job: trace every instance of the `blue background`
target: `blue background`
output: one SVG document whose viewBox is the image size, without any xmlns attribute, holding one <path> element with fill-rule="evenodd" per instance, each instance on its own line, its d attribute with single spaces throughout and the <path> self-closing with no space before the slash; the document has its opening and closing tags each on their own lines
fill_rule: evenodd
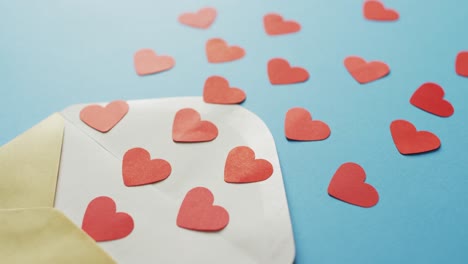
<svg viewBox="0 0 468 264">
<path fill-rule="evenodd" d="M 1 0 L 0 8 L 0 143 L 5 143 L 52 113 L 74 103 L 162 97 L 201 95 L 205 79 L 212 75 L 223 75 L 233 86 L 243 88 L 248 96 L 244 106 L 259 115 L 270 128 L 277 142 L 291 213 L 297 249 L 296 263 L 467 263 L 468 173 L 468 123 L 468 79 L 456 75 L 454 68 L 456 53 L 468 49 L 468 1 L 453 0 L 431 1 L 386 0 L 385 5 L 400 11 L 400 20 L 393 23 L 370 22 L 364 19 L 362 13 L 362 1 L 338 0 L 269 1 L 211 0 L 190 1 L 134 0 L 130 1 L 92 0 L 9 1 Z M 381 200 L 374 208 L 366 209 L 343 203 L 328 196 L 327 187 L 333 174 L 341 164 L 350 161 L 359 163 L 367 171 L 367 181 L 377 188 Z M 391 140 L 389 125 L 394 119 L 408 119 L 420 129 L 432 131 L 440 137 L 443 145 L 439 151 L 417 156 L 401 156 Z M 283 130 L 284 115 L 289 108 L 297 106 L 308 108 L 315 118 L 327 122 L 332 131 L 331 138 L 321 142 L 287 142 Z M 429 81 L 439 83 L 446 90 L 446 98 L 455 106 L 455 115 L 442 119 L 411 106 L 408 99 L 421 84 Z M 392 68 L 389 77 L 361 86 L 348 74 L 341 61 L 348 55 L 358 55 L 369 60 L 383 60 Z M 302 84 L 279 86 L 270 85 L 266 72 L 267 61 L 274 57 L 282 57 L 310 72 L 310 80 Z M 133 65 L 133 53 L 142 48 L 152 48 L 159 54 L 172 55 L 176 61 L 176 67 L 164 73 L 142 77 L 136 76 Z M 214 37 L 223 37 L 228 43 L 243 46 L 248 54 L 241 60 L 224 64 L 208 64 L 204 52 L 205 41 Z M 302 30 L 296 34 L 274 37 L 266 36 L 261 19 L 268 12 L 277 12 L 302 24 Z M 204 6 L 214 6 L 218 11 L 217 21 L 207 30 L 194 29 L 179 24 L 176 17 L 183 12 L 195 11 Z"/>
</svg>

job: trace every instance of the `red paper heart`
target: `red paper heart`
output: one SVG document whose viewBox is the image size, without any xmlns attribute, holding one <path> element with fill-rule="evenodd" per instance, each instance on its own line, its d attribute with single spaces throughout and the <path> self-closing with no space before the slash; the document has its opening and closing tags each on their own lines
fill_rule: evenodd
<svg viewBox="0 0 468 264">
<path fill-rule="evenodd" d="M 364 12 L 364 17 L 369 20 L 384 21 L 393 21 L 398 20 L 399 16 L 398 12 L 394 10 L 385 8 L 385 7 L 382 3 L 378 1 L 371 0 L 364 3 L 363 14 Z"/>
<path fill-rule="evenodd" d="M 182 228 L 199 231 L 218 231 L 224 229 L 229 222 L 229 213 L 222 207 L 213 205 L 214 199 L 213 194 L 207 188 L 201 187 L 196 187 L 189 191 L 186 195 L 181 205 L 177 218 L 177 225 Z"/>
<path fill-rule="evenodd" d="M 97 242 L 104 241 L 114 240 L 123 238 L 129 235 L 132 231 L 134 227 L 134 223 L 132 217 L 126 213 L 120 212 L 116 212 L 116 205 L 112 198 L 103 196 L 94 199 L 89 203 L 84 216 L 82 224 L 82 229 Z"/>
<path fill-rule="evenodd" d="M 231 150 L 228 155 L 226 160 L 224 174 L 224 180 L 229 183 L 247 183 L 263 181 L 269 178 L 273 173 L 273 167 L 269 161 L 262 159 L 255 159 L 255 155 L 254 151 L 250 148 L 245 146 L 240 146 Z"/>
<path fill-rule="evenodd" d="M 175 63 L 174 59 L 169 56 L 158 56 L 153 50 L 149 49 L 141 49 L 135 53 L 134 58 L 134 63 L 137 74 L 141 76 L 144 75 L 152 74 L 168 70 L 174 67 Z"/>
<path fill-rule="evenodd" d="M 268 63 L 268 73 L 271 84 L 290 84 L 303 82 L 307 81 L 309 77 L 309 73 L 304 68 L 296 67 L 291 67 L 288 61 L 284 59 L 278 58 L 274 58 L 276 59 L 271 59 Z"/>
<path fill-rule="evenodd" d="M 427 131 L 417 131 L 414 125 L 408 121 L 402 120 L 396 120 L 391 123 L 390 128 L 393 140 L 397 148 L 400 153 L 405 155 L 410 154 L 415 154 L 427 152 L 435 150 L 440 147 L 441 143 L 438 137 L 434 134 Z"/>
<path fill-rule="evenodd" d="M 449 117 L 454 113 L 454 109 L 450 102 L 443 99 L 445 93 L 442 87 L 437 84 L 433 83 L 425 83 L 417 89 L 411 98 L 410 103 L 419 108 L 430 113 L 443 117 Z"/>
<path fill-rule="evenodd" d="M 174 142 L 205 142 L 214 140 L 218 134 L 218 130 L 216 126 L 212 123 L 208 121 L 201 121 L 200 114 L 196 110 L 189 108 L 185 108 L 177 112 L 174 119 L 173 126 L 172 134 Z"/>
<path fill-rule="evenodd" d="M 163 180 L 167 178 L 171 173 L 171 165 L 166 161 L 162 159 L 155 159 L 151 160 L 150 153 L 142 148 L 133 148 L 126 152 L 123 158 L 122 169 L 123 181 L 126 186 L 135 186 L 148 184 L 158 182 Z"/>
<path fill-rule="evenodd" d="M 379 196 L 377 190 L 372 186 L 364 182 L 366 179 L 366 174 L 363 168 L 359 164 L 348 162 L 350 163 L 345 163 L 340 166 L 334 175 L 329 185 L 328 190 L 329 195 L 335 198 L 348 203 L 366 208 L 374 206 L 379 202 Z"/>
<path fill-rule="evenodd" d="M 197 28 L 206 29 L 210 27 L 210 26 L 214 21 L 216 17 L 217 13 L 216 9 L 208 7 L 207 8 L 203 8 L 198 11 L 195 13 L 185 13 L 179 16 L 179 22 L 188 26 L 194 27 Z"/>
<path fill-rule="evenodd" d="M 207 58 L 210 63 L 219 63 L 233 61 L 241 58 L 245 56 L 245 50 L 238 46 L 228 46 L 226 42 L 218 37 L 214 39 L 210 39 L 206 44 L 206 52 Z"/>
<path fill-rule="evenodd" d="M 225 78 L 218 76 L 213 76 L 208 78 L 205 82 L 203 95 L 204 101 L 208 103 L 221 104 L 236 104 L 240 103 L 244 101 L 246 97 L 246 95 L 244 91 L 238 88 L 230 88 L 228 82 Z"/>
<path fill-rule="evenodd" d="M 364 59 L 356 56 L 351 56 L 344 59 L 344 64 L 349 72 L 359 83 L 363 84 L 374 81 L 383 77 L 389 74 L 390 70 L 387 64 L 383 62 L 375 61 L 367 63 Z"/>
<path fill-rule="evenodd" d="M 264 26 L 265 30 L 268 35 L 278 35 L 287 34 L 291 33 L 298 32 L 301 28 L 300 24 L 294 21 L 285 21 L 281 15 L 275 14 L 268 14 L 264 16 Z"/>
<path fill-rule="evenodd" d="M 302 141 L 312 141 L 323 140 L 329 137 L 331 132 L 329 126 L 325 123 L 321 121 L 313 121 L 310 113 L 306 109 L 302 108 L 292 108 L 286 113 L 285 124 L 285 134 L 287 138 L 291 140 Z"/>
<path fill-rule="evenodd" d="M 456 62 L 456 72 L 461 76 L 468 77 L 468 51 L 462 51 L 457 55 Z"/>
<path fill-rule="evenodd" d="M 84 108 L 80 112 L 80 119 L 89 126 L 99 131 L 104 133 L 110 131 L 127 113 L 129 109 L 128 104 L 124 101 L 119 100 L 109 103 L 107 106 L 103 107 L 99 105 L 90 105 Z"/>
</svg>

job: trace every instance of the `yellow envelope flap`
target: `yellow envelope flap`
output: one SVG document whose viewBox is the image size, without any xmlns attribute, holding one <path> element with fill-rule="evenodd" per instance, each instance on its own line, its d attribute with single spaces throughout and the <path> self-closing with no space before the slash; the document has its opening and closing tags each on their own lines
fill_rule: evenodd
<svg viewBox="0 0 468 264">
<path fill-rule="evenodd" d="M 115 263 L 115 261 L 108 255 L 87 235 L 60 212 L 52 208 L 33 208 L 31 209 L 18 209 L 0 210 L 0 263 L 65 263 L 69 264 L 78 263 L 87 263 L 100 264 Z"/>
<path fill-rule="evenodd" d="M 53 207 L 62 147 L 64 128 L 64 121 L 61 115 L 56 113 L 46 119 L 0 148 L 0 209 L 43 207 Z"/>
</svg>

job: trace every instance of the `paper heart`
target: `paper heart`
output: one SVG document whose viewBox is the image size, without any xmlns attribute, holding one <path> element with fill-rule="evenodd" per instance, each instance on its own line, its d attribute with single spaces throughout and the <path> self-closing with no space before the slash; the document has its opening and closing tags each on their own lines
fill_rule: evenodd
<svg viewBox="0 0 468 264">
<path fill-rule="evenodd" d="M 195 13 L 185 13 L 179 16 L 179 22 L 188 26 L 194 27 L 197 28 L 206 29 L 210 27 L 210 26 L 214 21 L 217 15 L 217 11 L 213 8 L 207 7 L 208 8 L 203 8 L 198 11 Z"/>
<path fill-rule="evenodd" d="M 116 212 L 116 205 L 112 198 L 103 196 L 94 199 L 89 203 L 84 216 L 82 224 L 82 229 L 97 242 L 104 241 L 114 240 L 123 238 L 129 235 L 132 231 L 134 227 L 134 223 L 132 217 L 126 213 L 120 212 Z"/>
<path fill-rule="evenodd" d="M 458 74 L 461 76 L 468 77 L 468 51 L 462 51 L 457 55 L 456 62 L 456 66 L 455 64 L 457 74 Z"/>
<path fill-rule="evenodd" d="M 167 178 L 171 173 L 171 165 L 166 161 L 162 159 L 155 159 L 151 160 L 150 153 L 142 148 L 134 148 L 127 151 L 123 157 L 122 168 L 123 181 L 126 186 L 135 186 L 148 184 L 158 182 L 163 180 Z"/>
<path fill-rule="evenodd" d="M 440 147 L 441 143 L 438 137 L 434 134 L 430 132 L 426 131 L 417 131 L 415 126 L 411 123 L 407 121 L 403 120 L 396 120 L 391 123 L 390 128 L 393 140 L 397 148 L 400 153 L 405 155 L 410 154 L 415 154 L 427 152 L 435 150 Z"/>
<path fill-rule="evenodd" d="M 363 84 L 374 81 L 383 77 L 389 74 L 390 69 L 386 63 L 377 61 L 367 62 L 363 59 L 359 57 L 355 56 L 351 56 L 344 59 L 344 64 L 347 69 L 354 79 L 356 79 L 359 83 Z"/>
<path fill-rule="evenodd" d="M 205 142 L 214 140 L 218 134 L 218 130 L 216 126 L 212 123 L 208 121 L 201 121 L 200 114 L 196 110 L 189 108 L 185 108 L 177 112 L 174 119 L 173 126 L 172 134 L 174 142 Z"/>
<path fill-rule="evenodd" d="M 348 162 L 350 163 L 345 163 L 340 166 L 334 175 L 329 185 L 328 190 L 329 195 L 335 198 L 348 203 L 359 206 L 368 208 L 377 204 L 379 200 L 379 196 L 377 190 L 372 186 L 364 182 L 366 179 L 366 174 L 363 168 L 359 164 Z"/>
<path fill-rule="evenodd" d="M 281 15 L 275 14 L 268 14 L 264 16 L 264 26 L 265 30 L 268 35 L 278 35 L 287 34 L 291 33 L 298 32 L 301 28 L 300 24 L 294 21 L 285 21 Z"/>
<path fill-rule="evenodd" d="M 245 56 L 245 50 L 238 46 L 228 46 L 226 42 L 218 37 L 214 39 L 210 39 L 206 44 L 206 52 L 207 58 L 210 63 L 219 63 L 232 61 L 240 59 Z"/>
<path fill-rule="evenodd" d="M 245 146 L 240 146 L 231 150 L 228 155 L 226 160 L 224 174 L 224 180 L 229 183 L 249 183 L 263 181 L 269 178 L 273 173 L 273 167 L 269 161 L 262 159 L 255 159 L 255 155 L 254 151 L 250 148 Z"/>
<path fill-rule="evenodd" d="M 433 83 L 425 83 L 417 89 L 411 98 L 410 103 L 419 108 L 430 113 L 443 117 L 449 117 L 454 113 L 454 109 L 450 102 L 443 99 L 445 94 L 443 88 L 437 84 Z"/>
<path fill-rule="evenodd" d="M 331 132 L 329 126 L 325 123 L 321 121 L 313 121 L 310 113 L 306 109 L 302 108 L 292 108 L 286 113 L 285 124 L 285 134 L 287 138 L 291 140 L 302 141 L 312 141 L 323 140 L 329 137 Z"/>
<path fill-rule="evenodd" d="M 121 100 L 117 100 L 110 103 L 104 107 L 97 105 L 91 105 L 87 106 L 80 111 L 80 119 L 85 123 L 92 128 L 96 130 L 104 133 L 109 131 L 122 120 L 124 116 L 128 113 L 129 107 L 126 102 Z"/>
<path fill-rule="evenodd" d="M 208 103 L 219 104 L 236 104 L 240 103 L 244 101 L 246 97 L 246 95 L 244 91 L 238 88 L 230 88 L 228 82 L 225 78 L 218 76 L 213 76 L 208 78 L 205 82 L 203 95 L 204 101 Z"/>
<path fill-rule="evenodd" d="M 223 229 L 229 224 L 229 213 L 222 207 L 213 205 L 214 199 L 213 194 L 207 188 L 201 187 L 196 187 L 189 191 L 186 195 L 181 205 L 177 218 L 177 225 L 182 228 L 199 231 L 218 231 Z"/>
<path fill-rule="evenodd" d="M 137 74 L 141 76 L 145 75 L 152 74 L 168 70 L 174 67 L 175 63 L 174 59 L 169 56 L 158 56 L 153 50 L 149 49 L 141 49 L 135 53 L 134 58 L 134 63 Z"/>
<path fill-rule="evenodd" d="M 278 58 L 274 58 L 276 59 L 271 59 L 268 63 L 268 74 L 271 84 L 290 84 L 303 82 L 307 81 L 309 77 L 309 73 L 304 68 L 296 67 L 291 67 L 288 61 L 284 59 Z"/>
<path fill-rule="evenodd" d="M 364 17 L 369 20 L 384 21 L 393 21 L 398 20 L 400 14 L 396 11 L 391 9 L 387 9 L 382 3 L 378 1 L 371 0 L 364 3 L 363 14 L 364 12 Z"/>
</svg>

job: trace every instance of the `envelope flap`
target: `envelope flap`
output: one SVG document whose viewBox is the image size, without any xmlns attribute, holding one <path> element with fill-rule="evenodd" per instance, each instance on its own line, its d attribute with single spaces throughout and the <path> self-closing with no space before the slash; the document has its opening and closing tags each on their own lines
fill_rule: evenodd
<svg viewBox="0 0 468 264">
<path fill-rule="evenodd" d="M 56 184 L 60 160 L 64 128 L 64 119 L 58 114 L 54 114 L 49 117 L 13 140 L 0 148 L 0 208 L 4 209 L 13 208 L 48 207 L 53 207 Z"/>
</svg>

